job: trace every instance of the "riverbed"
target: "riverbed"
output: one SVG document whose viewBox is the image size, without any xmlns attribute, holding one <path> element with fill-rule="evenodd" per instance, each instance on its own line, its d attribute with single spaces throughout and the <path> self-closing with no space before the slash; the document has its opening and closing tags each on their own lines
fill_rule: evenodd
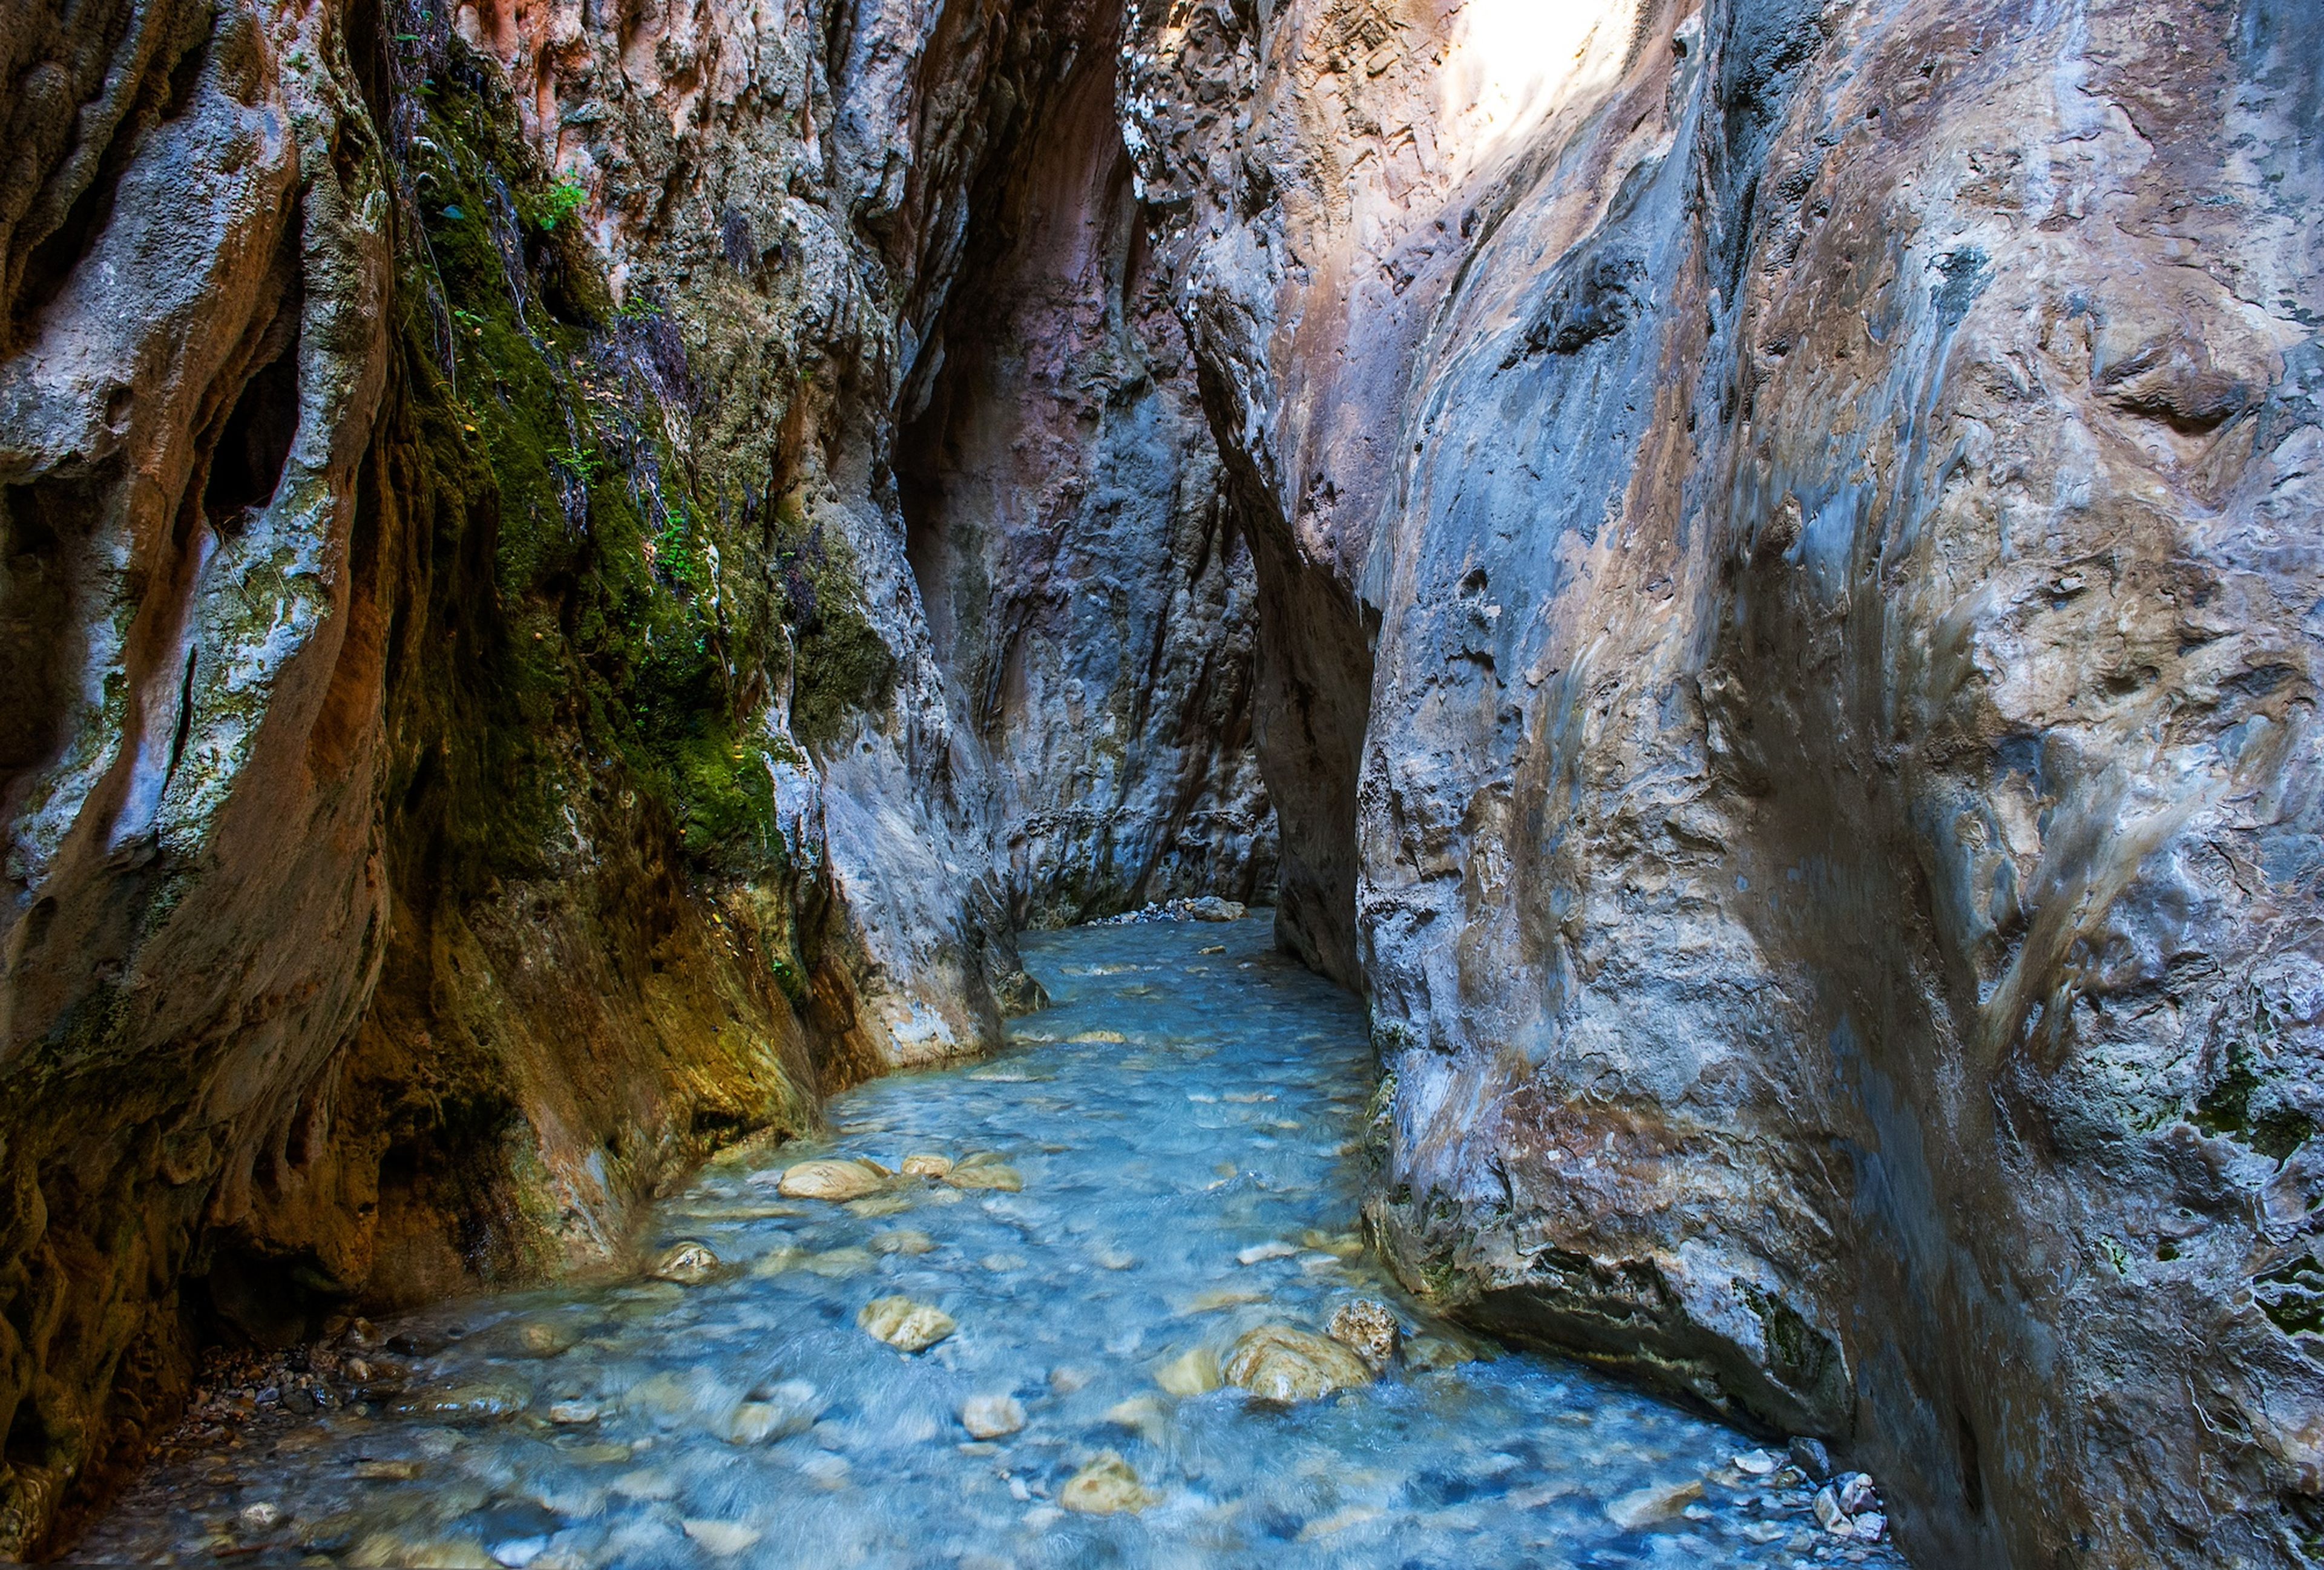
<svg viewBox="0 0 2324 1570">
<path fill-rule="evenodd" d="M 111 1562 L 509 1566 L 509 1570 L 940 1566 L 1789 1566 L 1797 1562 L 1902 1565 L 1889 1547 L 1823 1531 L 1800 1479 L 1743 1434 L 1558 1357 L 1506 1351 L 1432 1320 L 1370 1261 L 1357 1230 L 1375 1071 L 1358 1002 L 1273 952 L 1264 919 L 1090 927 L 1025 938 L 1026 959 L 1055 1005 L 1016 1024 L 1009 1053 L 968 1066 L 879 1080 L 833 1099 L 826 1138 L 722 1157 L 659 1209 L 646 1257 L 666 1275 L 463 1301 L 386 1326 L 355 1353 L 361 1388 L 288 1403 L 281 1390 L 229 1438 L 150 1471 L 84 1542 L 85 1557 Z M 1309 1349 L 1289 1364 L 1336 1387 L 1313 1398 L 1259 1370 L 1259 1393 L 1222 1381 L 1266 1362 L 1251 1347 Z M 1356 1303 L 1374 1334 L 1361 1358 L 1314 1349 Z"/>
</svg>

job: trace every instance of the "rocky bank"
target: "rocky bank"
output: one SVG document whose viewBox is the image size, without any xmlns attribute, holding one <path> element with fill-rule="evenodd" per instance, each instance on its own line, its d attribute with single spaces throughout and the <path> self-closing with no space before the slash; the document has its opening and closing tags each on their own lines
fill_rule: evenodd
<svg viewBox="0 0 2324 1570">
<path fill-rule="evenodd" d="M 824 1093 L 886 1068 L 980 1051 L 1038 998 L 1011 934 L 1187 894 L 1277 899 L 1281 944 L 1367 997 L 1383 1069 L 1370 1225 L 1402 1277 L 1449 1313 L 1630 1370 L 1752 1422 L 1823 1436 L 1884 1478 L 1900 1539 L 1925 1565 L 2303 1565 L 2324 1550 L 2324 1272 L 2315 1261 L 2324 947 L 2318 738 L 2324 23 L 2291 0 L 82 0 L 0 18 L 10 174 L 0 184 L 0 1548 L 53 1546 L 177 1404 L 204 1340 L 295 1341 L 329 1316 L 619 1261 L 635 1207 L 722 1145 L 807 1129 Z"/>
</svg>

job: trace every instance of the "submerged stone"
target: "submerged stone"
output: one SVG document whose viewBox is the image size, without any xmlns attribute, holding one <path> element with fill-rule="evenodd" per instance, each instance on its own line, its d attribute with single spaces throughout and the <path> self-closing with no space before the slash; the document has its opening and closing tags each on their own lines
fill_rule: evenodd
<svg viewBox="0 0 2324 1570">
<path fill-rule="evenodd" d="M 1023 1407 L 1014 1397 L 1007 1394 L 988 1394 L 970 1398 L 963 1406 L 960 1412 L 961 1424 L 973 1437 L 982 1440 L 997 1438 L 1016 1433 L 1025 1427 L 1026 1416 Z"/>
<path fill-rule="evenodd" d="M 1197 1396 L 1221 1388 L 1223 1381 L 1218 1360 L 1208 1347 L 1196 1347 L 1157 1366 L 1155 1371 L 1155 1382 L 1167 1393 L 1181 1397 Z"/>
<path fill-rule="evenodd" d="M 1058 1497 L 1059 1503 L 1068 1510 L 1085 1514 L 1104 1515 L 1141 1512 L 1157 1501 L 1157 1496 L 1146 1488 L 1136 1471 L 1117 1453 L 1106 1450 L 1084 1466 L 1065 1483 Z"/>
<path fill-rule="evenodd" d="M 857 1325 L 874 1337 L 908 1353 L 919 1352 L 950 1336 L 956 1329 L 954 1319 L 939 1308 L 899 1295 L 881 1298 L 866 1305 L 858 1316 Z"/>
<path fill-rule="evenodd" d="M 1020 1192 L 1024 1185 L 1021 1177 L 1014 1168 L 997 1160 L 972 1164 L 964 1162 L 954 1168 L 943 1180 L 956 1189 Z"/>
<path fill-rule="evenodd" d="M 1314 1399 L 1340 1390 L 1370 1383 L 1373 1372 L 1356 1354 L 1334 1340 L 1288 1325 L 1269 1325 L 1248 1332 L 1236 1342 L 1222 1370 L 1227 1381 L 1270 1400 L 1295 1402 Z"/>
<path fill-rule="evenodd" d="M 1628 1492 L 1605 1504 L 1605 1515 L 1618 1527 L 1627 1530 L 1637 1530 L 1681 1514 L 1687 1506 L 1704 1498 L 1704 1487 L 1699 1479 L 1681 1482 L 1654 1485 Z"/>
<path fill-rule="evenodd" d="M 441 1422 L 484 1421 L 512 1417 L 527 1408 L 533 1396 L 530 1388 L 516 1381 L 503 1380 L 475 1380 L 449 1382 L 409 1393 L 392 1406 L 392 1412 L 401 1417 L 430 1418 Z"/>
<path fill-rule="evenodd" d="M 701 1242 L 687 1240 L 674 1245 L 659 1257 L 650 1274 L 656 1279 L 685 1286 L 697 1285 L 709 1279 L 720 1269 L 720 1261 L 712 1250 Z"/>
<path fill-rule="evenodd" d="M 1342 1303 L 1333 1313 L 1327 1328 L 1331 1337 L 1355 1351 L 1375 1371 L 1384 1371 L 1396 1358 L 1402 1333 L 1393 1310 L 1375 1300 L 1360 1298 Z"/>
<path fill-rule="evenodd" d="M 885 1180 L 870 1164 L 856 1160 L 823 1159 L 800 1162 L 783 1171 L 778 1189 L 786 1197 L 816 1199 L 838 1202 L 864 1198 L 881 1190 Z"/>
</svg>

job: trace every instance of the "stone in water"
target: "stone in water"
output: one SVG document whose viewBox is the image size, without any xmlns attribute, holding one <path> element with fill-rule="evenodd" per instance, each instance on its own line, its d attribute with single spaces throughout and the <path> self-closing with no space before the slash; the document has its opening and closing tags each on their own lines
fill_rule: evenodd
<svg viewBox="0 0 2324 1570">
<path fill-rule="evenodd" d="M 778 1190 L 786 1197 L 843 1201 L 863 1198 L 879 1191 L 882 1185 L 881 1176 L 864 1162 L 838 1159 L 815 1159 L 797 1164 L 784 1171 Z"/>
<path fill-rule="evenodd" d="M 1372 1380 L 1372 1371 L 1356 1354 L 1337 1342 L 1289 1325 L 1263 1325 L 1244 1334 L 1234 1345 L 1222 1369 L 1227 1381 L 1263 1398 L 1287 1403 L 1318 1399 L 1337 1390 L 1364 1385 Z"/>
<path fill-rule="evenodd" d="M 857 1324 L 873 1337 L 908 1353 L 920 1352 L 951 1335 L 956 1327 L 954 1320 L 942 1310 L 902 1296 L 892 1296 L 870 1302 L 859 1314 Z"/>
<path fill-rule="evenodd" d="M 1155 1496 L 1144 1487 L 1138 1474 L 1118 1454 L 1106 1450 L 1076 1473 L 1061 1492 L 1058 1501 L 1066 1509 L 1084 1514 L 1101 1515 L 1139 1512 L 1157 1501 Z"/>
<path fill-rule="evenodd" d="M 1012 1395 L 998 1394 L 972 1397 L 962 1406 L 960 1417 L 964 1427 L 977 1440 L 994 1439 L 1016 1433 L 1025 1427 L 1026 1417 L 1022 1406 Z"/>
<path fill-rule="evenodd" d="M 1400 1326 L 1392 1310 L 1374 1299 L 1352 1299 L 1339 1306 L 1327 1325 L 1331 1337 L 1355 1351 L 1375 1371 L 1386 1369 L 1396 1358 L 1401 1334 Z"/>
<path fill-rule="evenodd" d="M 1696 1480 L 1681 1483 L 1649 1486 L 1621 1496 L 1605 1505 L 1605 1514 L 1618 1528 L 1634 1531 L 1681 1514 L 1687 1506 L 1703 1498 L 1702 1483 Z"/>
<path fill-rule="evenodd" d="M 720 1262 L 716 1255 L 706 1246 L 697 1242 L 687 1241 L 674 1245 L 659 1259 L 650 1274 L 655 1279 L 686 1286 L 696 1285 L 710 1279 L 718 1270 Z"/>
<path fill-rule="evenodd" d="M 1158 1365 L 1155 1371 L 1156 1381 L 1167 1393 L 1180 1397 L 1197 1396 L 1219 1389 L 1223 1381 L 1217 1359 L 1208 1348 L 1196 1347 L 1176 1358 Z"/>
</svg>

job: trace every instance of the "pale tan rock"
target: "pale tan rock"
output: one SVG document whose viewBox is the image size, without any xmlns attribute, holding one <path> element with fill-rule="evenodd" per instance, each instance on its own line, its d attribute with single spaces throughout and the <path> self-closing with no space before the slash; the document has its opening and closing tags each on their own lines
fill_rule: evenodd
<svg viewBox="0 0 2324 1570">
<path fill-rule="evenodd" d="M 1363 1385 L 1373 1380 L 1372 1371 L 1353 1353 L 1337 1342 L 1290 1325 L 1272 1325 L 1256 1328 L 1238 1338 L 1222 1369 L 1226 1381 L 1269 1399 L 1291 1403 L 1317 1399 L 1339 1390 Z"/>
<path fill-rule="evenodd" d="M 1155 1382 L 1169 1394 L 1181 1397 L 1197 1396 L 1220 1388 L 1224 1381 L 1217 1357 L 1209 1348 L 1197 1346 L 1157 1365 L 1154 1371 Z"/>
<path fill-rule="evenodd" d="M 1024 1181 L 1015 1168 L 1000 1161 L 964 1163 L 954 1167 L 942 1180 L 956 1189 L 1021 1192 Z"/>
<path fill-rule="evenodd" d="M 1375 1372 L 1386 1369 L 1396 1360 L 1401 1338 L 1401 1328 L 1395 1313 L 1385 1305 L 1374 1299 L 1357 1298 L 1342 1303 L 1334 1311 L 1326 1327 L 1331 1337 L 1355 1351 Z"/>
<path fill-rule="evenodd" d="M 899 1295 L 874 1300 L 859 1312 L 857 1324 L 873 1337 L 907 1353 L 918 1353 L 954 1334 L 955 1321 L 941 1309 Z"/>
<path fill-rule="evenodd" d="M 1084 1514 L 1101 1515 L 1140 1512 L 1157 1501 L 1157 1496 L 1146 1488 L 1136 1471 L 1117 1453 L 1106 1450 L 1077 1471 L 1059 1492 L 1058 1502 L 1066 1509 Z"/>
<path fill-rule="evenodd" d="M 715 1557 L 731 1558 L 741 1555 L 759 1542 L 763 1535 L 762 1529 L 741 1522 L 688 1518 L 682 1522 L 685 1534 Z"/>
<path fill-rule="evenodd" d="M 798 1163 L 784 1170 L 778 1190 L 787 1197 L 841 1202 L 865 1198 L 879 1192 L 886 1180 L 867 1163 L 851 1159 L 820 1159 Z"/>
<path fill-rule="evenodd" d="M 906 1156 L 900 1168 L 905 1175 L 933 1178 L 942 1178 L 952 1170 L 954 1164 L 952 1159 L 940 1154 L 924 1153 Z"/>
<path fill-rule="evenodd" d="M 510 1334 L 511 1351 L 519 1357 L 546 1359 L 561 1355 L 579 1342 L 579 1332 L 577 1326 L 563 1322 L 533 1320 L 521 1323 Z"/>
<path fill-rule="evenodd" d="M 960 1417 L 963 1427 L 975 1438 L 981 1440 L 997 1439 L 1018 1432 L 1025 1427 L 1026 1415 L 1022 1406 L 1013 1396 L 1003 1393 L 972 1397 L 961 1407 Z"/>
<path fill-rule="evenodd" d="M 1106 1422 L 1135 1431 L 1150 1442 L 1158 1442 L 1168 1425 L 1170 1410 L 1160 1399 L 1149 1394 L 1130 1398 L 1111 1407 L 1103 1416 Z"/>
<path fill-rule="evenodd" d="M 1679 1515 L 1690 1504 L 1701 1500 L 1705 1493 L 1702 1482 L 1698 1479 L 1674 1483 L 1652 1485 L 1628 1493 L 1607 1503 L 1604 1508 L 1607 1518 L 1624 1530 L 1635 1530 Z"/>
<path fill-rule="evenodd" d="M 899 1228 L 875 1234 L 871 1241 L 872 1251 L 878 1254 L 923 1255 L 932 1251 L 938 1246 L 932 1235 L 916 1229 Z"/>
</svg>

